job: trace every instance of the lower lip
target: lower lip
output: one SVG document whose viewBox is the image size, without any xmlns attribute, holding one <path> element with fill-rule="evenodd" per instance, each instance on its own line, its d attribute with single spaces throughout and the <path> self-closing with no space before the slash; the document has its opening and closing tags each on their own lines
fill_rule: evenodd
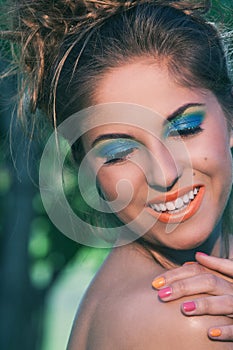
<svg viewBox="0 0 233 350">
<path fill-rule="evenodd" d="M 157 217 L 160 222 L 167 223 L 178 223 L 183 222 L 187 220 L 193 216 L 198 210 L 199 209 L 202 202 L 205 190 L 204 186 L 200 187 L 198 192 L 194 199 L 189 203 L 187 207 L 186 207 L 182 210 L 178 212 L 173 214 L 165 212 L 163 212 L 159 213 L 154 210 L 153 209 L 148 207 L 148 210 L 153 213 Z"/>
</svg>

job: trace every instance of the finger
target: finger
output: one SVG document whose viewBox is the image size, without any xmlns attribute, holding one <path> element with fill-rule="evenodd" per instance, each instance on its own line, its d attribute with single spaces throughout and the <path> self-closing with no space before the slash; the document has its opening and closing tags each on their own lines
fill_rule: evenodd
<svg viewBox="0 0 233 350">
<path fill-rule="evenodd" d="M 209 329 L 208 331 L 208 335 L 211 339 L 215 340 L 224 341 L 233 341 L 233 326 L 231 325 L 226 325 L 228 326 L 223 326 Z"/>
<path fill-rule="evenodd" d="M 158 293 L 159 298 L 164 301 L 168 301 L 178 299 L 184 296 L 199 294 L 222 295 L 233 295 L 233 284 L 213 274 L 206 273 L 203 275 L 199 275 L 173 282 L 172 284 L 159 290 Z"/>
<path fill-rule="evenodd" d="M 228 275 L 226 276 L 232 277 L 231 281 L 233 282 L 233 261 L 229 259 L 217 258 L 218 257 L 209 256 L 201 252 L 197 252 L 199 253 L 196 253 L 196 259 L 198 262 L 204 266 L 205 266 L 210 269 L 218 271 L 223 274 Z"/>
<path fill-rule="evenodd" d="M 197 275 L 199 275 L 207 273 L 212 273 L 230 282 L 233 282 L 232 278 L 229 277 L 224 274 L 219 273 L 221 272 L 214 271 L 207 267 L 197 262 L 187 262 L 182 266 L 178 268 L 171 270 L 168 271 L 162 275 L 157 276 L 154 280 L 153 279 L 152 286 L 156 289 L 160 289 L 176 281 Z M 210 262 L 208 265 L 210 266 Z"/>
<path fill-rule="evenodd" d="M 199 264 L 196 262 L 190 262 L 178 268 L 170 270 L 163 274 L 158 276 L 153 280 L 152 285 L 155 289 L 159 289 L 164 287 L 165 286 L 169 285 L 175 281 L 176 281 L 188 278 L 193 276 L 202 274 L 207 272 L 207 269 L 203 266 Z"/>
<path fill-rule="evenodd" d="M 181 304 L 181 309 L 182 313 L 188 316 L 195 315 L 220 315 L 231 316 L 233 313 L 233 295 L 224 295 L 220 296 L 215 296 L 199 298 L 196 299 L 191 301 L 185 301 L 185 302 Z"/>
</svg>

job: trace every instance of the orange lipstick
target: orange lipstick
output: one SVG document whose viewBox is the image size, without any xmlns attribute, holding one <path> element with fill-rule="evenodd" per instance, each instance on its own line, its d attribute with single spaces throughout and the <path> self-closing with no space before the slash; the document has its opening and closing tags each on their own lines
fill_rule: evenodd
<svg viewBox="0 0 233 350">
<path fill-rule="evenodd" d="M 193 216 L 198 210 L 202 202 L 205 190 L 204 186 L 197 185 L 192 188 L 197 188 L 199 189 L 197 194 L 196 195 L 184 209 L 179 211 L 174 211 L 174 213 L 166 211 L 158 212 L 150 207 L 148 207 L 148 210 L 156 216 L 160 222 L 167 223 L 178 223 L 183 222 L 187 220 Z M 165 195 L 165 202 L 172 201 L 170 200 L 175 200 L 179 197 L 188 192 L 187 188 L 179 191 L 173 192 L 175 193 Z M 151 204 L 162 202 L 158 196 L 154 202 L 150 201 Z M 163 199 L 164 201 L 164 197 L 163 195 Z M 189 190 L 190 192 L 190 187 Z"/>
</svg>

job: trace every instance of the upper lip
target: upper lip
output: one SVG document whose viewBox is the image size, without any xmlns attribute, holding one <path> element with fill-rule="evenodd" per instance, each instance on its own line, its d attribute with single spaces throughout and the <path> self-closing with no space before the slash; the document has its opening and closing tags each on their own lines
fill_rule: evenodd
<svg viewBox="0 0 233 350">
<path fill-rule="evenodd" d="M 172 192 L 157 196 L 148 202 L 147 205 L 163 203 L 168 202 L 174 201 L 178 198 L 184 196 L 182 195 L 188 194 L 188 193 L 196 188 L 199 188 L 203 186 L 204 185 L 198 184 L 196 184 L 192 186 L 183 187 L 185 188 L 178 189 Z"/>
</svg>

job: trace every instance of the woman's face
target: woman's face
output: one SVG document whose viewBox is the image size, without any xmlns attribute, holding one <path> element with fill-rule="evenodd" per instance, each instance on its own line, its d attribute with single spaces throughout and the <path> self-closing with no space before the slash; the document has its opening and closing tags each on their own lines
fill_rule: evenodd
<svg viewBox="0 0 233 350">
<path fill-rule="evenodd" d="M 95 102 L 98 104 L 116 102 L 137 104 L 155 112 L 155 121 L 151 124 L 150 132 L 138 126 L 123 124 L 102 125 L 89 131 L 84 138 L 84 146 L 87 152 L 93 148 L 94 154 L 92 161 L 94 167 L 98 165 L 98 182 L 105 197 L 109 201 L 117 200 L 122 207 L 116 214 L 124 223 L 128 223 L 137 218 L 142 211 L 145 222 L 152 218 L 156 220 L 143 237 L 151 242 L 176 249 L 189 249 L 197 247 L 207 239 L 221 217 L 231 188 L 232 178 L 231 152 L 232 138 L 221 108 L 216 98 L 211 92 L 198 89 L 192 89 L 180 86 L 175 83 L 164 68 L 141 61 L 137 63 L 126 65 L 111 71 L 104 77 L 97 92 Z M 121 180 L 125 180 L 123 189 L 117 194 L 117 187 Z"/>
</svg>

